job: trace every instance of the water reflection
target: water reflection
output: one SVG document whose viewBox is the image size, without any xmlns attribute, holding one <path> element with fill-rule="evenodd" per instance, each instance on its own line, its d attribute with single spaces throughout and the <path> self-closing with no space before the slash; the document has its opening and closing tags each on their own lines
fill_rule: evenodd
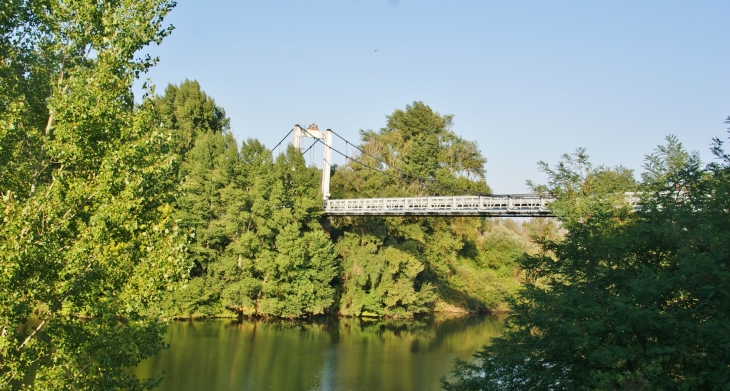
<svg viewBox="0 0 730 391">
<path fill-rule="evenodd" d="M 372 390 L 439 390 L 439 377 L 448 373 L 455 357 L 466 359 L 476 350 L 502 331 L 501 319 L 490 317 L 467 317 L 452 319 L 429 318 L 407 321 L 392 321 L 326 318 L 304 321 L 273 321 L 251 320 L 229 321 L 217 320 L 171 323 L 167 338 L 171 348 L 142 363 L 134 372 L 141 377 L 165 375 L 159 390 L 253 390 L 300 391 L 319 390 L 323 391 Z"/>
</svg>

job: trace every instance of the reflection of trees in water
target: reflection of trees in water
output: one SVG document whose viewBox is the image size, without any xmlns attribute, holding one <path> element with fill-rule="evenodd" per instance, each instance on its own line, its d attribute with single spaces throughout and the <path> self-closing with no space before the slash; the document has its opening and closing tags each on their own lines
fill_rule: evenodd
<svg viewBox="0 0 730 391">
<path fill-rule="evenodd" d="M 339 344 L 343 335 L 376 343 L 382 343 L 390 339 L 404 339 L 412 342 L 413 349 L 431 351 L 442 349 L 446 346 L 457 347 L 467 345 L 473 345 L 468 336 L 472 334 L 486 335 L 490 337 L 500 335 L 502 330 L 503 317 L 466 316 L 462 317 L 426 316 L 409 319 L 361 318 L 339 318 L 331 316 L 303 319 L 280 319 L 246 318 L 230 322 L 237 327 L 244 325 L 259 325 L 268 329 L 283 332 L 290 332 L 296 329 L 300 332 L 323 333 L 329 336 L 330 343 Z"/>
<path fill-rule="evenodd" d="M 306 390 L 349 389 L 376 389 L 383 390 L 438 389 L 438 378 L 447 374 L 455 357 L 468 358 L 471 353 L 501 331 L 501 320 L 495 318 L 473 317 L 445 319 L 432 316 L 408 320 L 373 319 L 322 317 L 299 320 L 244 318 L 236 321 L 218 320 L 173 323 L 168 334 L 171 349 L 146 362 L 137 370 L 137 374 L 160 375 L 163 369 L 166 373 L 161 390 L 234 389 Z"/>
<path fill-rule="evenodd" d="M 365 338 L 369 340 L 377 340 L 379 344 L 388 339 L 398 339 L 411 341 L 411 351 L 415 352 L 422 349 L 428 351 L 437 351 L 447 346 L 456 347 L 463 345 L 469 346 L 474 345 L 470 336 L 479 335 L 496 336 L 501 334 L 502 326 L 502 319 L 495 317 L 459 317 L 451 318 L 430 316 L 406 320 L 374 319 L 341 319 L 339 329 L 346 329 L 355 336 Z"/>
</svg>

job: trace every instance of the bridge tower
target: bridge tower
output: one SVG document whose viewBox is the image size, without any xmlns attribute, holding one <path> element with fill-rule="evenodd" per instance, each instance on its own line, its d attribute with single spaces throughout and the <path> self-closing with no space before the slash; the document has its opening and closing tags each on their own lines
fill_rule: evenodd
<svg viewBox="0 0 730 391">
<path fill-rule="evenodd" d="M 322 175 L 321 190 L 324 202 L 328 200 L 330 195 L 331 155 L 332 133 L 330 129 L 324 131 L 320 131 L 316 124 L 312 124 L 306 130 L 298 125 L 295 125 L 292 132 L 293 136 L 292 145 L 299 150 L 301 147 L 301 139 L 306 137 L 322 140 L 324 147 L 324 156 L 322 170 Z"/>
</svg>

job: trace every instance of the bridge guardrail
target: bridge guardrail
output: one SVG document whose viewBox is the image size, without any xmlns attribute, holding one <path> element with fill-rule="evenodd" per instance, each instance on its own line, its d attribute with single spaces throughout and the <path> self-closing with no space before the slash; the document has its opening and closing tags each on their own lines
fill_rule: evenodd
<svg viewBox="0 0 730 391">
<path fill-rule="evenodd" d="M 510 194 L 506 195 L 476 196 L 451 196 L 376 198 L 342 199 L 326 200 L 324 204 L 325 214 L 335 216 L 379 215 L 388 216 L 408 215 L 421 216 L 477 216 L 500 217 L 548 217 L 552 216 L 547 206 L 554 199 L 533 194 Z M 639 208 L 640 193 L 625 192 L 626 202 L 635 209 Z"/>
<path fill-rule="evenodd" d="M 547 204 L 552 200 L 532 194 L 523 194 L 519 195 L 463 196 L 407 197 L 391 198 L 347 199 L 325 200 L 325 213 L 329 215 L 448 215 L 452 216 L 465 215 L 500 216 L 526 216 L 549 215 Z"/>
</svg>

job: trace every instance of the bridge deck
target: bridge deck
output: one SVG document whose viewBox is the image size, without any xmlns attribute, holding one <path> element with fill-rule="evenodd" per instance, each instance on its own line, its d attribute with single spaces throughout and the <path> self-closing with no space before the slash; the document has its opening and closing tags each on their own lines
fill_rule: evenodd
<svg viewBox="0 0 730 391">
<path fill-rule="evenodd" d="M 331 216 L 474 216 L 497 217 L 552 217 L 546 206 L 552 199 L 532 194 L 520 194 L 518 195 L 461 196 L 417 197 L 353 199 L 346 199 L 326 200 L 324 206 L 325 214 Z"/>
</svg>

